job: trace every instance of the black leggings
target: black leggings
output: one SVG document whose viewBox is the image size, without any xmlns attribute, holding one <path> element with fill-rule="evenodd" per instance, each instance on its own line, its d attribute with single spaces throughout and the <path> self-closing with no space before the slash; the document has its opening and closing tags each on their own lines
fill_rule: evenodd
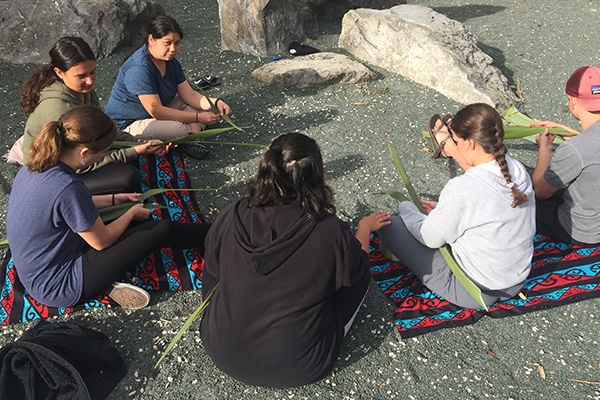
<svg viewBox="0 0 600 400">
<path fill-rule="evenodd" d="M 141 176 L 138 168 L 134 165 L 120 162 L 115 162 L 103 166 L 95 170 L 76 175 L 79 180 L 87 187 L 91 194 L 107 194 L 116 193 L 141 192 Z"/>
<path fill-rule="evenodd" d="M 204 255 L 204 241 L 211 224 L 182 223 L 169 220 L 144 222 L 128 228 L 115 243 L 106 249 L 100 251 L 90 248 L 83 254 L 83 288 L 79 303 L 82 303 L 104 292 L 112 282 L 121 280 L 127 272 L 133 272 L 137 263 L 153 251 L 165 247 L 172 247 L 185 249 L 197 247 Z"/>
</svg>

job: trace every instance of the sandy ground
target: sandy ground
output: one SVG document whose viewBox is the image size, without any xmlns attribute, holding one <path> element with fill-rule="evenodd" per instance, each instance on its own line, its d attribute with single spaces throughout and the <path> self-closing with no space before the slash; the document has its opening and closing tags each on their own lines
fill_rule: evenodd
<svg viewBox="0 0 600 400">
<path fill-rule="evenodd" d="M 153 294 L 150 307 L 136 312 L 117 309 L 96 309 L 60 318 L 89 326 L 107 334 L 119 348 L 130 370 L 109 399 L 348 399 L 451 399 L 600 399 L 600 372 L 598 342 L 600 300 L 596 299 L 516 317 L 499 319 L 485 318 L 471 326 L 443 330 L 403 341 L 393 328 L 390 303 L 373 284 L 333 372 L 322 381 L 304 387 L 281 390 L 253 387 L 235 381 L 217 370 L 203 350 L 196 323 L 166 360 L 156 371 L 153 366 L 171 338 L 201 299 L 199 292 Z M 210 92 L 225 98 L 234 110 L 233 119 L 240 124 L 253 126 L 244 133 L 221 134 L 216 140 L 267 143 L 283 132 L 298 131 L 314 137 L 323 149 L 329 182 L 336 191 L 339 216 L 351 224 L 373 210 L 395 211 L 394 200 L 370 193 L 402 186 L 386 149 L 389 141 L 397 148 L 418 192 L 425 197 L 435 197 L 449 178 L 461 172 L 453 161 L 431 160 L 421 133 L 430 114 L 454 112 L 461 106 L 440 94 L 397 75 L 371 66 L 381 76 L 377 81 L 360 85 L 338 85 L 312 90 L 274 88 L 251 78 L 251 71 L 269 60 L 221 50 L 217 1 L 158 0 L 181 25 L 185 33 L 180 59 L 188 74 L 213 74 L 221 77 L 223 84 Z M 490 54 L 511 83 L 518 86 L 524 97 L 523 111 L 532 117 L 555 120 L 579 128 L 567 109 L 563 83 L 579 65 L 600 64 L 597 26 L 599 5 L 596 0 L 549 1 L 545 0 L 480 0 L 475 4 L 457 0 L 415 1 L 468 25 L 484 51 Z M 211 221 L 223 206 L 243 195 L 245 180 L 256 172 L 260 151 L 232 146 L 213 146 L 210 156 L 203 161 L 187 160 L 187 167 L 194 186 L 220 189 L 197 196 L 202 210 Z M 0 89 L 3 130 L 0 149 L 7 149 L 23 130 L 25 117 L 18 109 L 20 82 L 31 72 L 32 65 L 0 65 Z M 320 21 L 320 33 L 304 42 L 320 49 L 344 53 L 337 45 L 341 21 Z M 118 67 L 125 55 L 125 51 L 99 61 L 97 89 L 105 103 Z M 0 163 L 0 231 L 3 235 L 8 192 L 18 167 Z M 514 141 L 509 144 L 510 153 L 528 163 L 535 163 L 535 146 L 528 141 Z M 30 324 L 19 324 L 0 328 L 0 345 L 16 340 Z"/>
</svg>

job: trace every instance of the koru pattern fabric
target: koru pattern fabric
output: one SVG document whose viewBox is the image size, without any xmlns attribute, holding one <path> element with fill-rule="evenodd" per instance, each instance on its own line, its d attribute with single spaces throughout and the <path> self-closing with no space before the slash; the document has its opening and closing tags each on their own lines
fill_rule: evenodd
<svg viewBox="0 0 600 400">
<path fill-rule="evenodd" d="M 577 245 L 555 242 L 540 234 L 535 236 L 531 271 L 521 291 L 525 298 L 517 297 L 496 303 L 487 310 L 483 308 L 472 309 L 462 308 L 448 302 L 424 286 L 418 278 L 400 262 L 388 261 L 379 249 L 379 239 L 376 234 L 372 234 L 370 240 L 370 267 L 372 276 L 381 290 L 392 302 L 396 307 L 392 317 L 395 325 L 402 338 L 409 338 L 444 328 L 448 328 L 472 324 L 486 315 L 496 318 L 524 314 L 529 312 L 562 305 L 600 296 L 600 247 L 593 245 Z"/>
</svg>

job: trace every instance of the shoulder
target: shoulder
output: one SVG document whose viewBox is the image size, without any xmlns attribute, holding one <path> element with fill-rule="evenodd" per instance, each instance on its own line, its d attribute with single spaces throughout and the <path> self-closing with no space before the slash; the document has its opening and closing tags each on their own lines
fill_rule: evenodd
<svg viewBox="0 0 600 400">
<path fill-rule="evenodd" d="M 247 207 L 247 198 L 241 198 L 236 201 L 231 203 L 227 205 L 220 211 L 213 224 L 209 232 L 217 230 L 223 225 L 228 223 L 228 221 L 233 220 L 234 216 L 237 211 L 238 207 Z"/>
<path fill-rule="evenodd" d="M 71 90 L 61 81 L 57 81 L 47 86 L 40 91 L 40 102 L 50 99 L 75 100 L 75 96 Z"/>
<path fill-rule="evenodd" d="M 120 69 L 120 72 L 127 74 L 135 73 L 139 73 L 141 71 L 150 70 L 150 66 L 153 64 L 144 46 L 142 46 L 131 55 L 123 64 Z"/>
</svg>

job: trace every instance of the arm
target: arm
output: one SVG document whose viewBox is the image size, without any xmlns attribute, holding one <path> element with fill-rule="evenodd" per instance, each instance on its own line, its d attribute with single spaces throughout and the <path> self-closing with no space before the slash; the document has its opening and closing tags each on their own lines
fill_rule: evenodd
<svg viewBox="0 0 600 400">
<path fill-rule="evenodd" d="M 560 128 L 568 131 L 575 134 L 579 134 L 579 131 L 576 130 L 568 126 L 562 124 L 547 120 L 543 120 L 545 121 L 535 121 L 531 122 L 529 126 L 532 127 L 537 127 L 556 128 Z"/>
<path fill-rule="evenodd" d="M 115 193 L 117 194 L 94 195 L 92 196 L 92 200 L 96 208 L 101 208 L 126 202 L 137 202 L 138 200 L 139 193 Z"/>
<path fill-rule="evenodd" d="M 212 108 L 210 104 L 205 96 L 193 90 L 188 81 L 184 81 L 177 86 L 178 95 L 185 103 L 194 108 L 198 108 L 196 105 L 200 105 L 199 106 L 199 109 L 208 111 Z M 228 104 L 221 99 L 210 97 L 211 102 L 216 106 L 219 111 L 219 115 L 228 115 L 231 113 L 231 109 Z"/>
<path fill-rule="evenodd" d="M 110 247 L 123 233 L 133 220 L 141 221 L 147 219 L 150 213 L 150 210 L 144 208 L 142 204 L 136 204 L 120 217 L 114 221 L 107 225 L 106 226 L 100 217 L 98 217 L 92 226 L 86 230 L 78 233 L 90 246 L 99 251 Z"/>
<path fill-rule="evenodd" d="M 551 159 L 552 143 L 556 135 L 549 135 L 546 129 L 544 133 L 536 135 L 536 142 L 538 145 L 538 154 L 536 164 L 536 166 L 532 175 L 532 181 L 536 197 L 542 199 L 546 199 L 552 196 L 558 189 L 547 182 L 544 177 L 544 174 L 550 165 Z"/>
</svg>

